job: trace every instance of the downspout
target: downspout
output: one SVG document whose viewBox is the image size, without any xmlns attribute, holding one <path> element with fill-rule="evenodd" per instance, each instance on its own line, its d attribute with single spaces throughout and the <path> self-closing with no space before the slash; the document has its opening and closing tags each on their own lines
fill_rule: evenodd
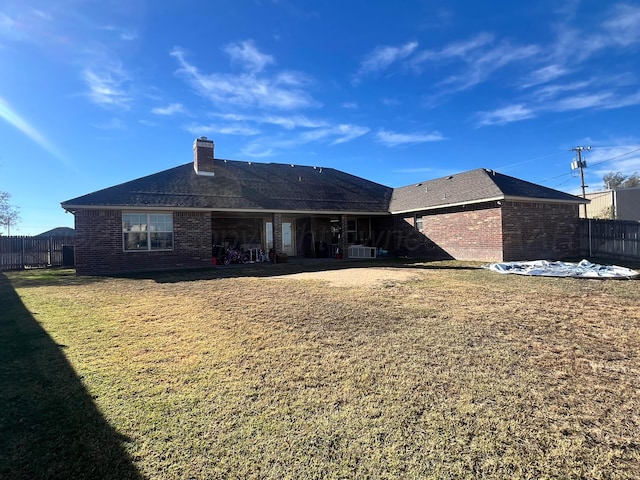
<svg viewBox="0 0 640 480">
<path fill-rule="evenodd" d="M 617 190 L 613 189 L 615 190 L 612 190 L 612 202 L 613 218 L 614 220 L 618 219 L 617 204 Z"/>
</svg>

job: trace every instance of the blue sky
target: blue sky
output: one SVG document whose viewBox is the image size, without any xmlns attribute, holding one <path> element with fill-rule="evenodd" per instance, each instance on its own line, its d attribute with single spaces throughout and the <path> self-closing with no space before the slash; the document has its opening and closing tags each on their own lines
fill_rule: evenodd
<svg viewBox="0 0 640 480">
<path fill-rule="evenodd" d="M 61 201 L 192 161 L 192 140 L 204 134 L 215 141 L 217 158 L 324 166 L 336 168 L 394 187 L 482 167 L 572 193 L 580 192 L 580 181 L 570 168 L 574 146 L 588 145 L 586 179 L 590 191 L 600 189 L 602 175 L 608 171 L 640 172 L 640 2 L 590 1 L 366 1 L 218 0 L 214 1 L 110 0 L 0 0 L 0 189 L 9 192 L 23 219 L 11 234 L 36 234 L 57 226 L 73 226 L 73 217 L 60 208 Z"/>
</svg>

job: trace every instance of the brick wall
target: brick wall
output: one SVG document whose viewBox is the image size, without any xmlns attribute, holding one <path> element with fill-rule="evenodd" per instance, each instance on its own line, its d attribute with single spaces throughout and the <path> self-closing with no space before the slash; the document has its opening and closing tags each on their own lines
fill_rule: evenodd
<svg viewBox="0 0 640 480">
<path fill-rule="evenodd" d="M 197 268 L 211 265 L 211 251 L 212 241 L 210 212 L 173 212 L 174 234 L 174 249 L 170 251 L 145 251 L 123 252 L 122 211 L 112 210 L 88 209 L 75 211 L 76 244 L 75 249 L 76 269 L 77 275 L 95 275 L 177 268 Z"/>
<path fill-rule="evenodd" d="M 568 204 L 557 204 L 530 202 L 503 202 L 503 223 L 504 261 L 566 258 L 579 255 L 579 218 L 578 205 Z"/>
<path fill-rule="evenodd" d="M 423 233 L 450 257 L 462 260 L 493 261 L 499 261 L 503 259 L 502 215 L 500 207 L 493 202 L 463 207 L 453 207 L 429 212 L 423 215 Z"/>
<path fill-rule="evenodd" d="M 416 258 L 425 258 L 436 259 L 451 258 L 441 249 L 422 231 L 415 230 L 414 221 L 414 215 L 405 217 L 401 216 L 393 216 L 388 224 L 389 226 L 386 232 L 382 229 L 380 222 L 377 222 L 377 239 L 375 246 L 382 248 L 388 251 L 390 255 L 405 256 Z"/>
</svg>

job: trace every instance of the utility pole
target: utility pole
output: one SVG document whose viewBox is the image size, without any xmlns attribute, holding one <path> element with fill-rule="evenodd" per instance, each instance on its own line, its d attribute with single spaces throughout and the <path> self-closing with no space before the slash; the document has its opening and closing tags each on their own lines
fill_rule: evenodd
<svg viewBox="0 0 640 480">
<path fill-rule="evenodd" d="M 575 151 L 577 154 L 577 158 L 571 164 L 572 171 L 573 170 L 579 169 L 580 171 L 582 193 L 582 197 L 586 199 L 586 193 L 585 188 L 587 187 L 584 182 L 584 168 L 587 168 L 586 160 L 582 160 L 582 151 L 587 151 L 591 150 L 592 146 L 578 146 L 571 149 L 571 151 Z M 584 218 L 587 218 L 587 206 L 585 202 L 584 207 Z"/>
</svg>

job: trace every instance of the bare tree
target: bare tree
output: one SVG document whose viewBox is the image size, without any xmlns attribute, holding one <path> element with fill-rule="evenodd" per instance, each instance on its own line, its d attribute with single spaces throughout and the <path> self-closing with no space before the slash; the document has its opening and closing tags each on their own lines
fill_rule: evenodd
<svg viewBox="0 0 640 480">
<path fill-rule="evenodd" d="M 614 189 L 623 188 L 624 183 L 627 178 L 628 177 L 620 172 L 609 172 L 603 176 L 603 181 L 605 188 L 610 189 Z"/>
<path fill-rule="evenodd" d="M 614 190 L 617 189 L 627 188 L 640 187 L 640 176 L 637 171 L 630 175 L 626 175 L 620 172 L 609 172 L 603 176 L 603 181 L 605 188 Z"/>
<path fill-rule="evenodd" d="M 625 180 L 624 184 L 624 188 L 629 188 L 640 187 L 640 176 L 637 171 L 633 173 Z"/>
<path fill-rule="evenodd" d="M 0 227 L 6 227 L 7 231 L 7 235 L 10 236 L 11 226 L 16 225 L 20 221 L 19 212 L 18 208 L 10 204 L 9 200 L 11 196 L 8 192 L 0 191 Z"/>
</svg>

